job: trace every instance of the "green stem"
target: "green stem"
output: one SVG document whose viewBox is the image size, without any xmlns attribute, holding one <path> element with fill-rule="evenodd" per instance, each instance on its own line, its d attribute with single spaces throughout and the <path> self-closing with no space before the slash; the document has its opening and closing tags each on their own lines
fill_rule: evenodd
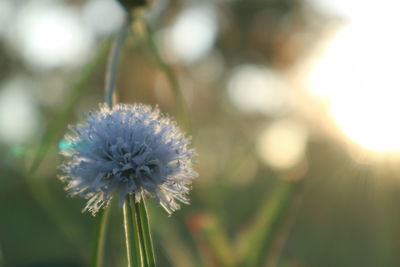
<svg viewBox="0 0 400 267">
<path fill-rule="evenodd" d="M 112 108 L 113 102 L 113 95 L 115 91 L 116 84 L 116 80 L 119 58 L 122 49 L 127 36 L 128 31 L 131 20 L 127 12 L 125 15 L 123 24 L 121 28 L 118 32 L 114 41 L 111 52 L 110 52 L 108 61 L 107 66 L 106 74 L 105 89 L 105 100 L 109 107 Z"/>
<path fill-rule="evenodd" d="M 105 82 L 105 101 L 111 110 L 114 103 L 114 96 L 116 85 L 116 79 L 120 55 L 126 39 L 131 19 L 128 13 L 125 13 L 123 24 L 115 37 L 111 51 L 108 58 Z M 128 267 L 138 266 L 137 267 L 141 266 L 141 252 L 137 240 L 137 226 L 134 224 L 133 217 L 131 210 L 129 197 L 127 197 L 124 203 L 123 209 L 124 219 L 124 225 L 126 242 Z M 97 255 L 96 262 L 102 255 L 102 250 L 103 248 L 101 243 L 98 243 L 99 255 Z M 99 232 L 100 235 L 99 240 L 104 242 L 105 230 Z M 137 253 L 134 253 L 135 249 Z"/>
<path fill-rule="evenodd" d="M 111 206 L 110 204 L 105 210 L 100 213 L 96 223 L 94 240 L 93 247 L 92 263 L 91 266 L 94 267 L 100 267 L 104 266 L 104 259 L 105 243 L 107 230 L 109 222 L 109 217 Z"/>
<path fill-rule="evenodd" d="M 135 266 L 141 267 L 145 267 L 144 262 L 144 252 L 140 242 L 139 227 L 137 222 L 138 218 L 138 217 L 134 208 L 134 205 L 135 201 L 133 196 L 128 196 L 130 203 L 130 207 L 129 205 L 132 215 L 132 222 L 134 234 L 135 247 L 136 249 Z"/>
<path fill-rule="evenodd" d="M 171 66 L 166 63 L 161 54 L 154 40 L 153 36 L 153 32 L 149 24 L 143 19 L 142 20 L 145 31 L 145 37 L 147 44 L 156 60 L 159 67 L 164 73 L 172 89 L 175 101 L 177 105 L 177 113 L 189 134 L 192 132 L 192 127 L 189 114 L 188 115 L 188 110 L 187 105 L 184 98 L 177 78 Z"/>
<path fill-rule="evenodd" d="M 145 267 L 149 266 L 148 261 L 148 253 L 146 248 L 144 235 L 143 226 L 142 220 L 140 212 L 139 203 L 143 201 L 142 200 L 138 203 L 135 202 L 134 207 L 134 211 L 136 214 L 136 219 L 139 237 L 141 249 L 143 253 L 143 262 Z"/>
<path fill-rule="evenodd" d="M 149 219 L 147 211 L 147 209 L 144 196 L 142 194 L 142 198 L 140 202 L 136 204 L 138 207 L 138 215 L 140 216 L 141 230 L 143 236 L 144 246 L 145 255 L 147 259 L 148 266 L 153 267 L 157 266 L 156 265 L 153 244 L 151 234 Z"/>
<path fill-rule="evenodd" d="M 134 223 L 134 216 L 132 212 L 132 206 L 129 195 L 127 196 L 124 203 L 123 207 L 124 223 L 125 234 L 127 254 L 128 263 L 128 267 L 143 267 L 142 255 L 138 236 L 139 236 L 136 225 Z"/>
</svg>

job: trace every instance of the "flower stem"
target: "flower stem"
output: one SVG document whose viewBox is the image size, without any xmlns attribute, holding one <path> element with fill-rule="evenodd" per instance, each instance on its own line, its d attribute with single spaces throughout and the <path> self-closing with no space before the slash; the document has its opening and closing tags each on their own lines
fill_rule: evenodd
<svg viewBox="0 0 400 267">
<path fill-rule="evenodd" d="M 135 223 L 137 216 L 134 216 L 132 212 L 133 209 L 131 201 L 129 196 L 127 196 L 124 203 L 123 207 L 124 223 L 125 234 L 127 253 L 128 263 L 128 267 L 143 267 L 143 259 L 139 240 L 138 225 Z"/>
<path fill-rule="evenodd" d="M 108 58 L 106 74 L 104 94 L 105 101 L 111 109 L 113 105 L 113 97 L 116 86 L 116 80 L 119 57 L 127 35 L 131 19 L 127 12 L 124 17 L 124 21 L 116 36 Z M 142 266 L 140 248 L 136 239 L 137 233 L 137 226 L 134 224 L 132 212 L 130 208 L 130 204 L 129 197 L 127 197 L 124 203 L 123 214 L 124 212 L 124 224 L 127 254 L 129 267 L 137 266 L 138 267 Z M 98 251 L 103 249 L 102 245 L 100 241 L 103 241 L 105 235 L 107 224 L 105 224 L 99 233 L 99 238 Z M 101 257 L 102 251 L 97 255 L 96 262 L 99 262 L 98 257 Z"/>
<path fill-rule="evenodd" d="M 141 216 L 140 217 L 139 203 L 134 202 L 134 212 L 136 215 L 136 220 L 138 232 L 138 236 L 140 241 L 140 245 L 143 257 L 143 263 L 145 267 L 149 266 L 148 263 L 147 258 L 148 260 L 148 254 L 146 250 L 146 247 L 144 239 L 143 226 Z M 142 202 L 142 201 L 143 200 L 139 201 Z"/>
<path fill-rule="evenodd" d="M 147 266 L 151 267 L 155 267 L 156 265 L 153 244 L 151 234 L 150 227 L 147 210 L 145 200 L 143 194 L 141 200 L 139 203 L 135 203 L 136 212 L 137 212 L 139 218 L 141 229 L 138 231 L 142 233 L 142 235 L 144 246 L 144 253 L 147 260 Z"/>
<path fill-rule="evenodd" d="M 134 231 L 134 236 L 136 251 L 136 256 L 137 254 L 136 261 L 136 266 L 141 267 L 146 267 L 144 264 L 144 259 L 145 255 L 144 254 L 144 250 L 141 246 L 140 240 L 139 229 L 138 222 L 137 224 L 138 217 L 134 208 L 134 204 L 135 202 L 134 197 L 131 196 L 130 199 L 130 207 L 132 214 L 132 220 Z"/>
<path fill-rule="evenodd" d="M 111 206 L 109 205 L 104 211 L 100 213 L 98 218 L 97 218 L 95 234 L 94 238 L 93 249 L 92 262 L 91 266 L 94 267 L 101 267 L 103 266 L 105 243 L 107 229 L 109 221 L 109 217 Z"/>
<path fill-rule="evenodd" d="M 117 34 L 115 39 L 113 43 L 112 49 L 109 55 L 107 66 L 106 74 L 105 87 L 105 100 L 109 107 L 112 108 L 113 102 L 113 97 L 115 90 L 116 76 L 118 67 L 119 57 L 126 38 L 131 20 L 129 15 L 127 12 L 124 17 L 124 21 L 120 29 Z"/>
</svg>

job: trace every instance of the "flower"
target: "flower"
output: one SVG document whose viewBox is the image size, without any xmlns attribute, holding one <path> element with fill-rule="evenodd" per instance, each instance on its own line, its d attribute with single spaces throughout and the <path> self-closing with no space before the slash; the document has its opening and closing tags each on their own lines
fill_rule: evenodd
<svg viewBox="0 0 400 267">
<path fill-rule="evenodd" d="M 182 132 L 175 122 L 168 117 L 160 113 L 159 109 L 142 104 L 118 104 L 111 109 L 105 104 L 100 104 L 100 111 L 88 113 L 86 117 L 86 123 L 70 126 L 71 133 L 65 135 L 65 139 L 70 146 L 60 152 L 68 159 L 61 167 L 64 175 L 60 176 L 71 196 L 78 196 L 89 200 L 82 211 L 89 211 L 94 215 L 103 207 L 108 205 L 113 196 L 117 196 L 121 206 L 127 195 L 134 195 L 136 203 L 141 200 L 142 194 L 153 198 L 170 214 L 181 207 L 177 201 L 188 204 L 188 194 L 192 181 L 198 175 L 192 168 L 195 151 L 189 148 L 190 138 L 185 138 Z"/>
</svg>

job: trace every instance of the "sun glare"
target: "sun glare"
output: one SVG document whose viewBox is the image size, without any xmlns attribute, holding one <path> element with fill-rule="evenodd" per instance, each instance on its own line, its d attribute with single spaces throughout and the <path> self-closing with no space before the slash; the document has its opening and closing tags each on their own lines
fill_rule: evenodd
<svg viewBox="0 0 400 267">
<path fill-rule="evenodd" d="M 400 151 L 400 83 L 398 62 L 400 62 L 400 35 L 395 31 L 396 25 L 392 19 L 382 19 L 369 20 L 355 20 L 341 27 L 327 43 L 312 65 L 310 73 L 308 77 L 307 86 L 312 94 L 317 96 L 325 102 L 330 113 L 338 126 L 349 139 L 367 149 L 382 152 L 389 152 Z"/>
</svg>

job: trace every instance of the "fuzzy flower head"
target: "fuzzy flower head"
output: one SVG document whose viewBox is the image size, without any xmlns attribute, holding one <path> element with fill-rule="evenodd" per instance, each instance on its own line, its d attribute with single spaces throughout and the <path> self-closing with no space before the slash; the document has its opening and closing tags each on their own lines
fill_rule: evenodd
<svg viewBox="0 0 400 267">
<path fill-rule="evenodd" d="M 136 202 L 140 201 L 142 195 L 154 197 L 161 206 L 170 214 L 181 207 L 177 201 L 188 204 L 187 195 L 190 189 L 192 181 L 198 174 L 192 170 L 192 161 L 195 151 L 189 148 L 190 139 L 185 137 L 174 121 L 160 113 L 159 109 L 141 104 L 128 105 L 124 104 L 119 104 L 110 109 L 107 105 L 102 104 L 99 111 L 86 114 L 86 124 L 70 126 L 71 133 L 64 136 L 70 147 L 61 152 L 68 160 L 60 167 L 65 174 L 59 178 L 66 184 L 66 188 L 72 196 L 79 196 L 89 200 L 84 209 L 96 214 L 102 207 L 107 205 L 113 197 L 117 197 L 121 205 L 127 195 L 134 195 Z"/>
</svg>

